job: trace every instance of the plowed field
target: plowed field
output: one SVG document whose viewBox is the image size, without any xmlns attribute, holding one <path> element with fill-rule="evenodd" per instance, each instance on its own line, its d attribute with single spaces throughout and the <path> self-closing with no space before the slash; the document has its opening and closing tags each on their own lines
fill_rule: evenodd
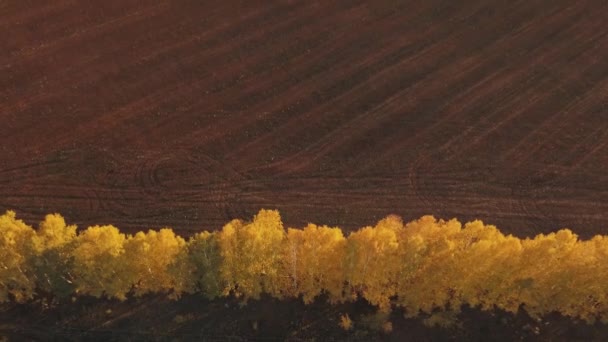
<svg viewBox="0 0 608 342">
<path fill-rule="evenodd" d="M 608 1 L 487 1 L 475 0 L 453 1 L 213 1 L 141 1 L 127 0 L 46 2 L 11 0 L 0 2 L 0 211 L 12 209 L 29 224 L 37 224 L 47 212 L 58 212 L 81 227 L 96 224 L 113 224 L 128 232 L 170 226 L 185 236 L 202 229 L 215 230 L 233 218 L 249 218 L 261 208 L 279 209 L 287 226 L 300 227 L 310 222 L 352 229 L 371 224 L 389 214 L 399 214 L 407 221 L 425 214 L 465 221 L 477 218 L 498 226 L 503 232 L 524 237 L 568 227 L 585 239 L 608 231 Z"/>
</svg>

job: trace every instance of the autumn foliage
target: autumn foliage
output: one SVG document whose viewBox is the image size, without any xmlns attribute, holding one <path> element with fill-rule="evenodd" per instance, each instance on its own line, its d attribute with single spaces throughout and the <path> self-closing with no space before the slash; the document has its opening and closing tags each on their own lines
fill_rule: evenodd
<svg viewBox="0 0 608 342">
<path fill-rule="evenodd" d="M 405 224 L 396 216 L 389 216 L 373 226 L 364 227 L 345 236 L 340 228 L 310 224 L 302 229 L 285 228 L 278 211 L 262 209 L 251 221 L 233 220 L 216 232 L 200 232 L 185 240 L 168 228 L 127 235 L 110 225 L 90 227 L 79 231 L 57 214 L 47 215 L 37 229 L 28 226 L 10 211 L 0 217 L 0 302 L 26 302 L 39 298 L 58 300 L 80 295 L 123 299 L 150 293 L 165 293 L 175 298 L 185 293 L 199 293 L 211 299 L 232 294 L 246 301 L 265 294 L 278 298 L 300 298 L 307 304 L 323 294 L 332 304 L 363 298 L 385 313 L 399 306 L 411 317 L 440 310 L 454 315 L 465 304 L 487 310 L 500 309 L 516 313 L 521 307 L 536 318 L 554 311 L 592 323 L 599 319 L 608 324 L 608 238 L 600 235 L 584 242 L 568 229 L 524 239 L 502 234 L 496 227 L 475 221 L 463 225 L 455 219 L 446 221 L 427 216 Z"/>
</svg>

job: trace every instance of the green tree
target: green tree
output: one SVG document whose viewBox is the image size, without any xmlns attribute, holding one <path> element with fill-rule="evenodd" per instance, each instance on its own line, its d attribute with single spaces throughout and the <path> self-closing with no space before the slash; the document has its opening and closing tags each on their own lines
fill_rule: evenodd
<svg viewBox="0 0 608 342">
<path fill-rule="evenodd" d="M 221 295 L 224 288 L 220 272 L 222 264 L 222 258 L 218 241 L 217 234 L 205 231 L 195 235 L 189 239 L 186 246 L 177 257 L 175 264 L 170 267 L 176 284 L 176 292 L 181 293 L 192 293 L 199 292 L 203 294 L 206 298 L 213 299 Z"/>
<path fill-rule="evenodd" d="M 73 267 L 73 261 L 72 254 L 75 246 L 76 232 L 77 227 L 74 225 L 67 225 L 63 217 L 58 214 L 48 214 L 40 224 L 36 234 L 36 256 L 32 258 L 33 266 L 36 277 L 36 284 L 37 290 L 50 299 L 54 298 L 61 299 L 69 297 L 75 290 L 72 273 Z"/>
</svg>

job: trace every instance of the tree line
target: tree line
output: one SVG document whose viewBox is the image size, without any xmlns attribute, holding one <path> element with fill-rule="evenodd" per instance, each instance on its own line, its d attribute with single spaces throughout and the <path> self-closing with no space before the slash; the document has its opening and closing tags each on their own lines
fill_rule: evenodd
<svg viewBox="0 0 608 342">
<path fill-rule="evenodd" d="M 285 228 L 277 210 L 262 210 L 249 221 L 234 219 L 218 231 L 197 233 L 186 240 L 167 228 L 127 235 L 110 225 L 94 226 L 78 231 L 76 225 L 68 225 L 60 214 L 48 214 L 36 229 L 16 218 L 15 212 L 8 211 L 0 217 L 0 302 L 27 302 L 40 298 L 64 299 L 82 295 L 120 299 L 152 293 L 165 293 L 175 298 L 185 293 L 198 293 L 210 299 L 232 295 L 247 301 L 265 294 L 278 298 L 301 298 L 306 304 L 323 294 L 332 304 L 363 298 L 383 312 L 402 307 L 409 318 L 439 310 L 458 314 L 463 303 L 486 310 L 500 309 L 515 313 L 520 307 L 536 318 L 554 311 L 592 323 L 598 320 L 608 324 L 608 238 L 600 235 L 584 241 L 567 229 L 523 239 L 501 233 L 496 227 L 477 220 L 463 225 L 457 220 L 438 220 L 429 215 L 405 224 L 399 216 L 388 216 L 373 226 L 364 227 L 345 236 L 340 228 L 309 224 L 301 229 Z"/>
</svg>

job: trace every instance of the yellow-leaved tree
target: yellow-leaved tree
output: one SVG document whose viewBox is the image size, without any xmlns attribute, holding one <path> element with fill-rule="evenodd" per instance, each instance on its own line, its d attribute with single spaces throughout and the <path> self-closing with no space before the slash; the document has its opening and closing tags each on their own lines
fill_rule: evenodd
<svg viewBox="0 0 608 342">
<path fill-rule="evenodd" d="M 284 296 L 280 284 L 284 283 L 285 274 L 281 274 L 281 253 L 286 234 L 278 211 L 261 209 L 251 223 L 244 224 L 240 221 L 235 220 L 226 225 L 218 235 L 219 244 L 223 262 L 221 272 L 223 283 L 226 284 L 225 292 L 232 292 L 238 296 L 242 295 L 246 299 L 250 298 L 259 299 L 262 293 L 266 293 L 278 298 Z"/>
<path fill-rule="evenodd" d="M 424 216 L 419 219 L 406 224 L 399 239 L 399 245 L 401 260 L 400 280 L 397 287 L 397 304 L 403 307 L 407 316 L 412 317 L 418 315 L 420 311 L 431 314 L 435 308 L 445 309 L 455 295 L 454 264 L 458 259 L 458 248 L 455 236 L 461 231 L 461 224 L 456 220 L 437 220 L 432 216 Z"/>
<path fill-rule="evenodd" d="M 573 277 L 577 277 L 584 285 L 577 289 L 573 296 L 574 305 L 578 307 L 578 311 L 583 313 L 583 317 L 593 323 L 597 317 L 603 324 L 608 324 L 608 289 L 605 284 L 608 280 L 608 247 L 608 236 L 597 235 L 592 239 L 580 244 L 574 253 L 583 265 L 580 269 L 570 266 L 573 271 Z"/>
<path fill-rule="evenodd" d="M 169 292 L 175 288 L 174 278 L 168 267 L 174 264 L 178 255 L 185 249 L 186 242 L 183 238 L 176 236 L 171 228 L 163 228 L 158 231 L 150 230 L 147 233 L 139 232 L 126 240 L 124 244 L 125 256 L 128 268 L 134 281 L 133 288 L 135 296 L 139 296 L 149 293 Z"/>
<path fill-rule="evenodd" d="M 223 285 L 222 291 L 222 295 L 227 296 L 231 293 L 239 297 L 237 289 L 237 282 L 242 280 L 246 271 L 247 266 L 240 262 L 241 249 L 240 236 L 239 232 L 245 223 L 241 220 L 235 219 L 224 225 L 221 231 L 217 233 L 217 240 L 220 251 L 220 255 L 222 260 L 219 272 L 221 281 Z"/>
<path fill-rule="evenodd" d="M 510 235 L 506 237 L 493 225 L 484 225 L 480 220 L 466 223 L 464 227 L 455 237 L 459 252 L 455 265 L 450 276 L 455 280 L 455 285 L 456 294 L 451 301 L 452 309 L 459 311 L 460 306 L 466 303 L 472 306 L 479 306 L 485 310 L 492 310 L 494 305 L 504 310 L 516 313 L 520 304 L 520 300 L 517 296 L 518 292 L 514 279 L 522 261 L 522 248 L 520 240 Z"/>
<path fill-rule="evenodd" d="M 30 263 L 35 253 L 35 232 L 32 227 L 27 225 L 21 220 L 16 219 L 16 215 L 14 211 L 7 211 L 4 215 L 0 216 L 0 303 L 11 300 L 21 303 L 33 298 L 35 287 L 34 273 Z"/>
<path fill-rule="evenodd" d="M 362 296 L 372 304 L 377 306 L 382 312 L 391 311 L 391 297 L 396 295 L 402 271 L 401 266 L 402 260 L 399 245 L 399 236 L 404 228 L 401 218 L 394 216 L 390 216 L 380 221 L 375 227 L 366 227 L 352 233 L 348 237 L 347 254 L 346 258 L 347 270 L 346 278 L 354 293 Z"/>
<path fill-rule="evenodd" d="M 74 283 L 77 293 L 98 297 L 105 296 L 122 300 L 126 299 L 126 295 L 131 289 L 134 281 L 134 274 L 129 268 L 129 264 L 125 257 L 124 244 L 127 238 L 116 227 L 109 225 L 103 226 L 92 226 L 78 234 L 73 252 L 74 264 Z"/>
<path fill-rule="evenodd" d="M 283 278 L 282 286 L 287 294 L 291 296 L 301 296 L 306 304 L 310 303 L 324 291 L 328 296 L 328 300 L 333 303 L 344 300 L 344 288 L 345 276 L 344 263 L 346 252 L 346 242 L 341 229 L 310 224 L 302 230 L 289 228 L 287 234 L 283 257 L 283 274 L 287 274 L 288 278 Z"/>
<path fill-rule="evenodd" d="M 340 229 L 310 224 L 302 229 L 284 229 L 279 212 L 272 210 L 261 210 L 250 223 L 234 219 L 219 232 L 202 232 L 191 237 L 187 242 L 169 228 L 126 236 L 112 226 L 93 226 L 79 233 L 58 214 L 47 215 L 36 230 L 17 219 L 11 210 L 0 217 L 0 303 L 8 301 L 26 302 L 38 294 L 52 300 L 76 294 L 125 299 L 128 294 L 168 292 L 177 297 L 183 293 L 200 293 L 209 298 L 232 293 L 245 298 L 259 298 L 263 292 L 277 298 L 302 296 L 304 302 L 309 303 L 324 292 L 332 303 L 361 297 L 380 308 L 378 318 L 386 317 L 392 305 L 401 306 L 410 318 L 422 312 L 433 315 L 424 324 L 437 325 L 454 325 L 462 303 L 486 310 L 497 308 L 516 313 L 521 305 L 535 319 L 554 311 L 592 323 L 599 319 L 608 324 L 608 238 L 602 235 L 583 242 L 568 229 L 523 240 L 503 234 L 495 227 L 476 220 L 463 226 L 456 219 L 443 221 L 428 215 L 404 225 L 398 216 L 389 216 L 372 227 L 365 227 L 345 237 Z M 373 318 L 372 326 L 384 327 L 386 320 Z"/>
<path fill-rule="evenodd" d="M 600 319 L 606 320 L 608 304 L 608 290 L 606 286 L 606 278 L 608 267 L 605 261 L 608 255 L 604 254 L 607 246 L 604 237 L 596 236 L 592 240 L 571 242 L 576 240 L 577 236 L 568 230 L 560 230 L 555 235 L 557 245 L 550 248 L 557 248 L 559 268 L 554 270 L 553 276 L 549 285 L 552 289 L 553 295 L 551 299 L 560 313 L 566 316 L 581 318 L 591 324 Z"/>
<path fill-rule="evenodd" d="M 557 310 L 570 300 L 572 280 L 571 276 L 563 266 L 567 262 L 577 243 L 577 236 L 568 230 L 561 230 L 556 233 L 551 233 L 547 235 L 539 234 L 533 239 L 528 238 L 522 241 L 522 258 L 528 262 L 522 263 L 516 277 L 517 280 L 523 279 L 528 281 L 522 289 L 520 297 L 526 311 L 534 318 L 540 318 L 542 314 Z"/>
<path fill-rule="evenodd" d="M 74 225 L 67 225 L 63 217 L 58 214 L 48 214 L 40 224 L 36 234 L 36 255 L 32 260 L 36 278 L 36 286 L 41 295 L 44 295 L 49 298 L 62 299 L 69 297 L 75 291 L 73 280 L 72 270 L 73 268 L 73 260 L 72 256 L 75 245 L 76 231 L 77 227 Z"/>
</svg>

